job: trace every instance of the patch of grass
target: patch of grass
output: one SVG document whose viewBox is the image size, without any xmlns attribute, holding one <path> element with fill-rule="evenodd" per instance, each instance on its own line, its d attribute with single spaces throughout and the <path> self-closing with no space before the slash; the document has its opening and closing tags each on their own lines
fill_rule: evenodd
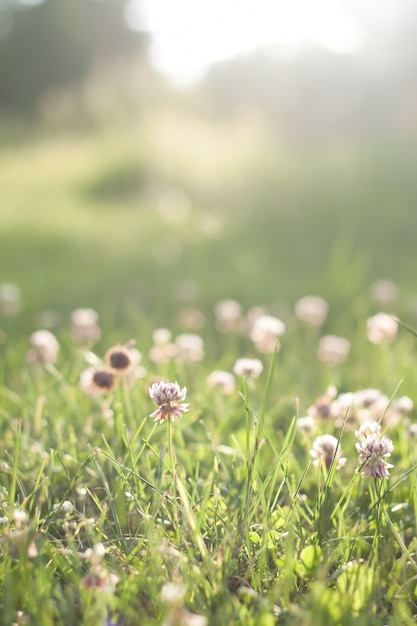
<svg viewBox="0 0 417 626">
<path fill-rule="evenodd" d="M 235 144 L 236 127 L 227 134 L 213 122 L 192 121 L 186 149 L 178 155 L 187 126 L 183 118 L 153 114 L 134 129 L 83 136 L 49 136 L 14 149 L 11 143 L 1 157 L 0 177 L 6 210 L 0 215 L 0 282 L 14 281 L 22 288 L 23 309 L 16 317 L 0 317 L 0 505 L 2 521 L 0 573 L 0 623 L 44 626 L 76 624 L 132 626 L 165 624 L 328 625 L 407 625 L 415 622 L 416 541 L 415 410 L 395 407 L 397 397 L 417 399 L 414 382 L 416 339 L 405 327 L 414 325 L 409 301 L 414 289 L 410 260 L 414 252 L 412 218 L 414 185 L 407 155 L 399 145 L 380 155 L 381 144 L 370 153 L 325 151 L 313 161 L 307 149 L 279 151 L 272 138 L 257 140 L 253 127 Z M 122 384 L 95 398 L 80 389 L 80 373 L 101 361 L 110 345 L 134 338 L 145 369 L 133 384 Z M 373 278 L 397 278 L 401 296 L 390 310 L 406 322 L 394 343 L 373 346 L 366 337 L 366 318 L 378 309 L 368 290 Z M 393 444 L 391 478 L 376 480 L 360 475 L 355 433 L 361 421 L 379 418 Z M 163 363 L 149 357 L 153 330 L 164 324 L 174 335 L 199 332 L 204 342 L 204 359 L 171 358 Z M 161 377 L 187 387 L 188 412 L 174 423 L 155 424 L 148 416 L 155 408 L 148 394 L 150 384 Z M 260 352 L 248 335 L 250 307 L 261 306 L 287 323 L 278 354 Z M 236 377 L 236 390 L 229 395 L 208 386 L 207 377 L 215 369 L 232 372 L 237 357 L 259 357 L 265 369 L 258 379 Z M 47 365 L 26 362 L 31 333 L 49 319 L 61 345 L 57 361 Z M 83 305 L 98 309 L 102 337 L 95 345 L 77 345 L 71 333 L 70 311 Z M 293 313 L 293 300 L 316 291 L 329 300 L 329 315 L 321 329 L 305 326 Z M 317 357 L 318 340 L 327 333 L 345 336 L 352 345 L 346 362 L 326 367 Z M 218 299 L 236 297 L 242 305 L 242 322 L 230 332 L 220 332 L 213 311 Z M 316 467 L 310 454 L 316 435 L 334 435 L 346 464 L 338 469 L 336 457 Z M 358 405 L 358 389 L 379 389 L 378 404 Z M 315 433 L 299 430 L 296 419 L 313 412 Z M 211 167 L 195 162 L 199 144 Z M 161 130 L 172 123 L 164 155 Z M 322 400 L 332 384 L 337 398 Z M 197 327 L 184 320 L 191 307 Z M 329 412 L 312 409 L 318 399 Z M 227 155 L 215 159 L 231 139 Z"/>
</svg>

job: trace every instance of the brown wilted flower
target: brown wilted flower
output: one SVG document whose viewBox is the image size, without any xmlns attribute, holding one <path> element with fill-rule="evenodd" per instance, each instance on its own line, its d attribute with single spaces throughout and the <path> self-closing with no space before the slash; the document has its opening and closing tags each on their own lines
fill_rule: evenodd
<svg viewBox="0 0 417 626">
<path fill-rule="evenodd" d="M 127 372 L 133 369 L 141 360 L 141 353 L 135 349 L 123 345 L 119 346 L 114 346 L 109 349 L 104 356 L 104 360 L 111 369 L 118 373 Z"/>
<path fill-rule="evenodd" d="M 91 367 L 85 370 L 81 373 L 79 386 L 81 390 L 91 397 L 95 397 L 106 394 L 114 389 L 116 382 L 116 376 L 113 370 L 107 367 L 101 366 L 96 367 Z"/>
<path fill-rule="evenodd" d="M 152 384 L 149 390 L 149 394 L 159 408 L 149 415 L 161 423 L 168 419 L 173 422 L 178 418 L 188 411 L 189 403 L 182 402 L 186 396 L 186 387 L 180 388 L 177 382 L 172 382 L 160 381 Z"/>
</svg>

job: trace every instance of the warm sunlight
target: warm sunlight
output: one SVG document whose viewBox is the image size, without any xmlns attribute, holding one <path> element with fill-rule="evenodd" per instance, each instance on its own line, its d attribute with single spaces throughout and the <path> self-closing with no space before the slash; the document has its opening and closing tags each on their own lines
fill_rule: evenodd
<svg viewBox="0 0 417 626">
<path fill-rule="evenodd" d="M 289 50 L 298 49 L 310 41 L 338 53 L 354 53 L 359 49 L 364 39 L 363 29 L 347 14 L 338 0 L 290 0 L 202 0 L 198 2 L 192 0 L 131 0 L 127 13 L 128 24 L 133 28 L 149 31 L 152 38 L 151 59 L 155 67 L 176 82 L 191 82 L 200 77 L 211 63 L 227 59 L 259 47 L 282 43 Z"/>
</svg>

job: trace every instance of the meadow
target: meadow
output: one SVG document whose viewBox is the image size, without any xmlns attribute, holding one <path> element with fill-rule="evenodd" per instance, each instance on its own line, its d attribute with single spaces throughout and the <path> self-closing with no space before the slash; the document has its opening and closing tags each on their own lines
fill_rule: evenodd
<svg viewBox="0 0 417 626">
<path fill-rule="evenodd" d="M 397 136 L 283 142 L 251 110 L 225 121 L 172 103 L 142 109 L 127 125 L 123 118 L 25 128 L 8 124 L 1 127 L 0 182 L 0 357 L 0 514 L 2 526 L 0 545 L 0 623 L 37 626 L 232 625 L 403 625 L 415 623 L 417 593 L 415 368 L 416 364 L 415 217 L 415 147 Z M 297 309 L 296 303 L 309 294 L 320 296 L 329 309 L 318 318 Z M 366 322 L 380 311 L 396 317 L 402 322 L 371 336 Z M 325 350 L 320 340 L 327 335 L 346 340 Z M 380 445 L 379 452 L 369 451 L 376 466 L 369 465 L 363 445 Z M 168 391 L 163 382 L 179 383 Z"/>
</svg>

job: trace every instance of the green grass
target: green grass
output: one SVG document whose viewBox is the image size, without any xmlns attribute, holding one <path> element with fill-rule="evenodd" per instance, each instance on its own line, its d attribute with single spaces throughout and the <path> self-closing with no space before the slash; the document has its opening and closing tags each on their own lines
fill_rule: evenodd
<svg viewBox="0 0 417 626">
<path fill-rule="evenodd" d="M 372 626 L 414 624 L 416 609 L 416 452 L 408 427 L 414 411 L 386 431 L 394 443 L 391 478 L 378 482 L 359 475 L 353 421 L 336 427 L 333 419 L 318 420 L 314 436 L 298 430 L 294 422 L 334 383 L 339 393 L 377 387 L 389 398 L 401 381 L 397 395 L 417 400 L 415 388 L 416 338 L 403 327 L 393 344 L 371 345 L 366 337 L 366 318 L 377 310 L 368 289 L 375 278 L 395 278 L 402 292 L 392 311 L 414 327 L 410 304 L 414 289 L 415 189 L 410 150 L 387 138 L 365 149 L 358 145 L 279 148 L 265 130 L 245 118 L 230 128 L 210 120 L 185 119 L 174 111 L 155 111 L 130 127 L 69 134 L 50 133 L 4 149 L 0 159 L 0 182 L 3 206 L 0 216 L 0 282 L 14 281 L 22 288 L 23 310 L 17 317 L 0 317 L 0 506 L 3 522 L 0 549 L 0 623 L 40 626 L 113 623 L 122 626 L 193 623 L 185 610 L 207 618 L 208 624 L 263 626 L 320 624 Z M 71 339 L 69 313 L 79 306 L 95 306 L 99 312 L 102 338 L 92 349 L 101 359 L 111 345 L 135 339 L 148 373 L 130 388 L 119 387 L 104 398 L 88 398 L 79 387 L 79 375 L 87 366 L 84 351 Z M 236 297 L 246 309 L 261 304 L 288 324 L 278 354 L 259 355 L 244 331 L 218 332 L 212 308 L 223 297 Z M 204 313 L 205 358 L 200 362 L 155 364 L 148 359 L 152 330 L 164 324 L 176 335 L 186 330 L 177 314 L 191 303 Z M 169 428 L 148 418 L 154 408 L 147 389 L 157 376 L 186 385 L 190 411 Z M 30 333 L 42 326 L 40 314 L 53 308 L 60 353 L 53 366 L 26 363 Z M 260 357 L 265 369 L 258 380 L 237 379 L 235 393 L 226 396 L 206 385 L 207 375 L 215 369 L 231 370 L 237 357 Z M 296 298 L 316 291 L 330 302 L 329 316 L 322 330 L 311 329 L 295 318 L 292 305 Z M 337 436 L 347 463 L 341 470 L 316 468 L 309 453 L 315 436 L 328 433 Z M 346 363 L 326 368 L 316 357 L 319 336 L 331 333 L 348 337 L 352 348 Z M 191 208 L 179 221 L 163 219 L 160 193 L 173 188 L 187 194 Z M 170 602 L 161 591 L 168 582 L 183 587 Z M 106 548 L 104 557 L 90 552 L 100 543 Z M 25 511 L 28 522 L 19 522 L 13 511 Z"/>
</svg>

